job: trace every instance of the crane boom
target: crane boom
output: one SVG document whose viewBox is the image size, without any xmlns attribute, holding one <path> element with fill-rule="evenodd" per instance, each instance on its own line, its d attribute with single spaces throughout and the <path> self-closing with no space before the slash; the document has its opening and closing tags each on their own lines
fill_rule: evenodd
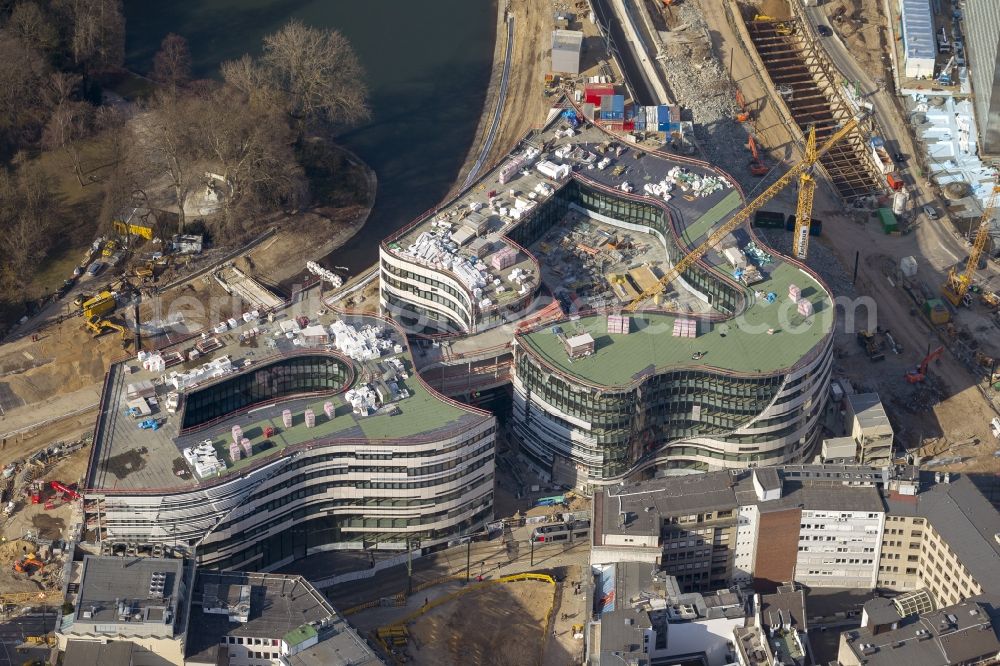
<svg viewBox="0 0 1000 666">
<path fill-rule="evenodd" d="M 808 255 L 808 248 L 812 209 L 816 182 L 812 174 L 812 165 L 801 173 L 799 177 L 799 192 L 797 202 L 795 227 L 793 237 L 793 254 L 799 261 L 805 261 Z M 805 161 L 814 166 L 817 159 L 816 150 L 816 133 L 815 126 L 811 126 L 808 134 L 805 151 Z"/>
<path fill-rule="evenodd" d="M 777 180 L 715 231 L 703 242 L 680 260 L 655 284 L 645 290 L 624 309 L 628 312 L 634 312 L 647 299 L 659 293 L 730 233 L 746 221 L 758 210 L 771 200 L 799 175 L 804 173 L 837 142 L 852 131 L 858 124 L 860 118 L 856 117 L 850 120 L 836 132 L 820 147 L 810 155 L 807 147 L 807 157 L 796 164 L 781 176 Z"/>
<path fill-rule="evenodd" d="M 943 295 L 956 307 L 962 303 L 970 287 L 989 236 L 990 223 L 994 212 L 1000 198 L 1000 187 L 995 184 L 985 206 L 971 251 L 964 272 L 958 273 L 954 268 L 950 269 L 948 280 L 942 288 Z"/>
</svg>

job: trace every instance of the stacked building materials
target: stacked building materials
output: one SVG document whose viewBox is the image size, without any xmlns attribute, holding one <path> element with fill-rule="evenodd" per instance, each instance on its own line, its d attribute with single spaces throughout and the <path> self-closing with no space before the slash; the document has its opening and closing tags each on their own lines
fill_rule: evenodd
<svg viewBox="0 0 1000 666">
<path fill-rule="evenodd" d="M 608 334 L 628 334 L 630 331 L 630 317 L 626 315 L 608 315 L 607 322 Z"/>
<path fill-rule="evenodd" d="M 313 428 L 315 425 L 315 412 L 311 409 L 306 409 L 304 413 L 304 417 L 305 423 L 306 428 Z"/>
<path fill-rule="evenodd" d="M 252 457 L 252 446 L 251 442 L 247 437 L 243 437 L 240 442 L 244 457 Z"/>
<path fill-rule="evenodd" d="M 238 443 L 241 439 L 243 435 L 242 428 L 238 425 L 233 425 L 231 429 L 231 433 L 232 437 L 234 443 Z"/>
<path fill-rule="evenodd" d="M 672 333 L 673 337 L 689 338 L 693 338 L 697 337 L 697 321 L 693 319 L 680 317 L 674 320 Z"/>
<path fill-rule="evenodd" d="M 232 362 L 228 355 L 213 360 L 189 371 L 185 373 L 172 372 L 168 380 L 176 390 L 180 391 L 194 384 L 202 382 L 227 374 L 233 370 Z"/>
<path fill-rule="evenodd" d="M 330 401 L 326 401 L 323 408 L 324 412 L 328 419 L 332 420 L 335 416 L 335 409 L 334 404 Z"/>
<path fill-rule="evenodd" d="M 196 475 L 201 478 L 207 478 L 218 474 L 225 470 L 225 464 L 219 458 L 212 441 L 209 439 L 196 446 L 183 449 L 182 454 L 185 459 L 194 470 Z"/>
<path fill-rule="evenodd" d="M 290 409 L 284 409 L 282 413 L 282 420 L 283 424 L 286 429 L 292 427 L 292 414 Z"/>
<path fill-rule="evenodd" d="M 798 312 L 801 316 L 806 317 L 810 316 L 814 313 L 813 304 L 809 300 L 802 298 L 796 302 Z"/>
<path fill-rule="evenodd" d="M 240 460 L 241 456 L 241 450 L 238 442 L 234 441 L 229 444 L 229 453 L 231 461 L 235 462 Z"/>
<path fill-rule="evenodd" d="M 517 260 L 517 251 L 510 247 L 504 247 L 503 249 L 494 254 L 491 258 L 491 265 L 497 270 L 502 270 L 515 264 Z"/>
<path fill-rule="evenodd" d="M 351 404 L 353 412 L 361 416 L 366 416 L 370 415 L 376 411 L 378 407 L 378 396 L 369 384 L 362 384 L 347 391 L 345 395 L 346 400 Z"/>
<path fill-rule="evenodd" d="M 801 290 L 798 286 L 794 284 L 790 284 L 788 288 L 788 293 L 789 297 L 793 302 L 797 302 L 801 297 Z"/>
<path fill-rule="evenodd" d="M 570 170 L 570 166 L 563 164 L 557 164 L 547 160 L 539 161 L 535 166 L 536 170 L 543 175 L 554 180 L 561 180 L 569 176 Z"/>
<path fill-rule="evenodd" d="M 352 359 L 360 361 L 379 359 L 386 352 L 393 350 L 394 346 L 391 340 L 385 338 L 383 328 L 374 326 L 367 326 L 359 330 L 341 320 L 337 320 L 330 326 L 330 330 L 334 337 L 334 346 Z"/>
</svg>

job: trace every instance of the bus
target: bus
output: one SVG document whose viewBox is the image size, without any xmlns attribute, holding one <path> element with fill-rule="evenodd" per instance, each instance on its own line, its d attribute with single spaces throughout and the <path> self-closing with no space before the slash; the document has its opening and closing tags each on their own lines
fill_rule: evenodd
<svg viewBox="0 0 1000 666">
<path fill-rule="evenodd" d="M 532 541 L 538 543 L 573 542 L 588 538 L 590 529 L 590 520 L 576 520 L 575 521 L 555 523 L 534 528 L 531 537 Z"/>
</svg>

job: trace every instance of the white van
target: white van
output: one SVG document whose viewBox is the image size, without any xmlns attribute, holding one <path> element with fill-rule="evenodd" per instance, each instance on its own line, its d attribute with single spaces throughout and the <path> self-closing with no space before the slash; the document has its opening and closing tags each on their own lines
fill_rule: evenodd
<svg viewBox="0 0 1000 666">
<path fill-rule="evenodd" d="M 923 213 L 930 219 L 935 220 L 939 218 L 935 209 L 929 205 L 924 205 L 922 208 Z"/>
</svg>

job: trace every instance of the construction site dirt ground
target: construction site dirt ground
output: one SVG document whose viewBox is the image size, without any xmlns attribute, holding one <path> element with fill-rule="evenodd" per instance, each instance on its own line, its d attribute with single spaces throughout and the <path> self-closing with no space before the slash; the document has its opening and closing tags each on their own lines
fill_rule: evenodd
<svg viewBox="0 0 1000 666">
<path fill-rule="evenodd" d="M 831 27 L 845 43 L 860 66 L 874 80 L 884 80 L 887 76 L 886 62 L 883 58 L 888 46 L 885 18 L 882 13 L 882 0 L 835 0 L 821 4 L 823 11 L 830 20 Z M 835 16 L 842 16 L 841 20 L 835 20 Z"/>
<path fill-rule="evenodd" d="M 586 595 L 574 593 L 583 568 L 569 566 L 566 578 L 554 588 L 551 584 L 535 580 L 477 583 L 474 578 L 467 589 L 462 581 L 452 581 L 415 593 L 404 607 L 366 610 L 352 615 L 349 620 L 363 635 L 375 631 L 378 627 L 394 624 L 410 616 L 428 602 L 432 604 L 441 597 L 454 596 L 408 622 L 409 640 L 405 653 L 413 664 L 430 666 L 440 664 L 462 663 L 504 666 L 526 664 L 557 666 L 581 662 L 583 657 L 583 640 L 574 638 L 573 625 L 584 624 Z M 551 608 L 551 622 L 544 626 Z"/>
</svg>

